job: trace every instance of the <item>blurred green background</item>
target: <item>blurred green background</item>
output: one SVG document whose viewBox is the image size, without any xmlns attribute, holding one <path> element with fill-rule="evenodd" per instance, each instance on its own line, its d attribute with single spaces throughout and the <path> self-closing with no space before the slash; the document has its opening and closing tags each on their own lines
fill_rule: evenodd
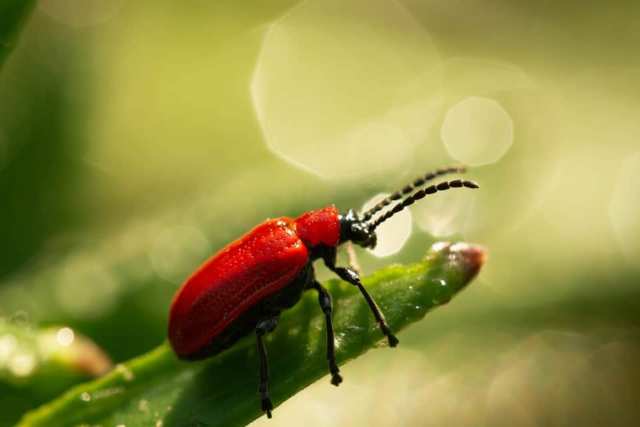
<svg viewBox="0 0 640 427">
<path fill-rule="evenodd" d="M 486 245 L 490 258 L 478 280 L 453 303 L 402 334 L 399 350 L 373 352 L 344 367 L 345 383 L 337 390 L 321 380 L 281 406 L 268 425 L 474 425 L 636 425 L 640 419 L 640 298 L 638 256 L 640 252 L 640 80 L 640 4 L 631 1 L 595 2 L 315 0 L 259 2 L 40 0 L 0 73 L 0 425 L 11 425 L 22 412 L 54 397 L 79 377 L 31 379 L 47 359 L 27 344 L 39 328 L 64 325 L 93 340 L 116 363 L 142 353 L 164 341 L 169 300 L 185 276 L 212 252 L 269 216 L 292 215 L 334 202 L 340 209 L 359 207 L 378 192 L 395 190 L 420 172 L 451 163 L 466 163 L 482 190 L 436 195 L 384 230 L 386 255 L 358 253 L 365 273 L 389 263 L 416 260 L 432 240 L 461 239 Z"/>
</svg>

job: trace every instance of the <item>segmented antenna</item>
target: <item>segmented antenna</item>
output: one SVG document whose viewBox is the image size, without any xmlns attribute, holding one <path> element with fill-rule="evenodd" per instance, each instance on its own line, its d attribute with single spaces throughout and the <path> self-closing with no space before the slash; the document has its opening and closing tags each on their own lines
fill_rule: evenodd
<svg viewBox="0 0 640 427">
<path fill-rule="evenodd" d="M 428 187 L 419 190 L 402 201 L 393 206 L 393 208 L 389 210 L 375 220 L 371 225 L 371 230 L 375 230 L 378 226 L 390 218 L 397 213 L 421 199 L 430 194 L 433 194 L 440 191 L 444 191 L 453 188 L 460 188 L 464 187 L 474 189 L 480 188 L 478 184 L 472 181 L 456 179 L 456 180 L 442 182 L 436 185 L 432 185 Z"/>
<path fill-rule="evenodd" d="M 440 168 L 415 179 L 412 183 L 408 184 L 401 189 L 388 196 L 363 214 L 362 219 L 366 221 L 393 201 L 398 200 L 437 177 L 448 174 L 457 173 L 462 173 L 466 172 L 466 168 L 462 166 L 451 166 L 449 167 Z"/>
</svg>

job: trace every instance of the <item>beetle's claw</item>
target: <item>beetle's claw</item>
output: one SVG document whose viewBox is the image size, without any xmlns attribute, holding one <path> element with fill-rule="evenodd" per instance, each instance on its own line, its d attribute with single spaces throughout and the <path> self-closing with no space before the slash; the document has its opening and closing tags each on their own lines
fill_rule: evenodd
<svg viewBox="0 0 640 427">
<path fill-rule="evenodd" d="M 386 337 L 388 338 L 388 342 L 390 347 L 395 347 L 398 345 L 399 341 L 393 334 L 390 334 Z"/>
<path fill-rule="evenodd" d="M 261 404 L 262 402 L 262 411 L 265 412 L 268 418 L 272 418 L 272 414 L 271 411 L 273 407 L 271 400 L 268 398 L 263 398 Z"/>
<path fill-rule="evenodd" d="M 340 383 L 342 383 L 343 379 L 341 375 L 339 373 L 335 373 L 333 374 L 332 375 L 331 384 L 333 384 L 335 386 L 339 386 Z"/>
</svg>

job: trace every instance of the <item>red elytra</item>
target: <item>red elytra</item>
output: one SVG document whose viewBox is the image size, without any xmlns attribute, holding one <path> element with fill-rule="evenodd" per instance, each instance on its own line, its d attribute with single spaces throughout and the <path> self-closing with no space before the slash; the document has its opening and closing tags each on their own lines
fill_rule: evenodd
<svg viewBox="0 0 640 427">
<path fill-rule="evenodd" d="M 170 312 L 169 339 L 177 355 L 183 358 L 204 357 L 208 354 L 200 352 L 208 346 L 216 345 L 215 338 L 249 308 L 261 300 L 279 291 L 290 283 L 301 271 L 309 261 L 309 247 L 321 244 L 336 246 L 339 240 L 340 226 L 337 208 L 331 206 L 323 209 L 306 213 L 296 219 L 285 217 L 267 220 L 207 260 L 184 284 L 175 297 Z"/>
<path fill-rule="evenodd" d="M 436 170 L 418 178 L 361 215 L 351 210 L 342 216 L 334 206 L 307 212 L 294 219 L 286 217 L 267 220 L 205 261 L 185 282 L 175 295 L 170 309 L 168 335 L 171 346 L 179 358 L 192 360 L 205 358 L 216 354 L 231 346 L 239 339 L 253 332 L 256 336 L 260 361 L 260 392 L 262 409 L 270 418 L 272 406 L 268 389 L 268 368 L 263 336 L 275 328 L 280 312 L 298 302 L 304 290 L 315 289 L 318 293 L 320 307 L 324 313 L 327 331 L 327 356 L 332 384 L 337 385 L 343 381 L 336 363 L 331 298 L 327 290 L 314 278 L 313 261 L 322 259 L 327 267 L 342 279 L 357 287 L 365 298 L 383 333 L 392 347 L 398 344 L 378 307 L 361 283 L 358 273 L 350 268 L 336 266 L 337 246 L 348 241 L 369 248 L 375 247 L 377 239 L 375 231 L 378 226 L 394 215 L 427 195 L 453 188 L 479 188 L 474 182 L 458 179 L 421 188 L 428 182 L 440 175 L 465 172 L 462 167 L 449 167 Z M 380 213 L 395 200 L 399 201 L 385 212 Z"/>
</svg>

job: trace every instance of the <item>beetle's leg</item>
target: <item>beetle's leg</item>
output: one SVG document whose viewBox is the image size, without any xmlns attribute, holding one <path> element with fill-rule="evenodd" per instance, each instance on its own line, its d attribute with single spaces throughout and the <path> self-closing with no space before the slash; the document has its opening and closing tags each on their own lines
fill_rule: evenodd
<svg viewBox="0 0 640 427">
<path fill-rule="evenodd" d="M 339 267 L 335 266 L 336 258 L 336 253 L 335 248 L 326 252 L 323 258 L 326 265 L 329 269 L 337 274 L 340 278 L 357 287 L 367 302 L 382 332 L 387 338 L 388 342 L 391 347 L 395 347 L 399 341 L 392 333 L 382 313 L 376 303 L 361 283 L 359 275 L 356 271 L 351 268 Z"/>
<path fill-rule="evenodd" d="M 259 391 L 261 399 L 261 405 L 263 412 L 266 412 L 268 418 L 271 418 L 271 412 L 273 406 L 269 396 L 268 384 L 269 380 L 269 375 L 267 354 L 263 339 L 265 334 L 274 330 L 277 323 L 277 317 L 272 317 L 259 321 L 256 327 L 257 348 L 260 359 L 260 378 Z"/>
<path fill-rule="evenodd" d="M 361 269 L 359 264 L 353 243 L 349 240 L 346 244 L 346 250 L 348 255 L 349 263 L 349 267 L 350 267 L 359 274 L 361 273 Z"/>
<path fill-rule="evenodd" d="M 329 292 L 318 282 L 314 280 L 312 287 L 318 291 L 318 300 L 321 308 L 325 316 L 327 331 L 327 358 L 330 372 L 332 377 L 331 382 L 333 385 L 338 386 L 343 380 L 339 372 L 339 369 L 336 363 L 335 356 L 335 341 L 332 317 L 332 301 Z"/>
<path fill-rule="evenodd" d="M 391 347 L 394 347 L 400 342 L 391 331 L 380 309 L 361 282 L 357 272 L 350 268 L 338 267 L 334 267 L 332 270 L 342 279 L 358 287 L 358 288 L 364 297 L 370 308 L 382 332 L 387 338 L 388 342 Z"/>
</svg>

